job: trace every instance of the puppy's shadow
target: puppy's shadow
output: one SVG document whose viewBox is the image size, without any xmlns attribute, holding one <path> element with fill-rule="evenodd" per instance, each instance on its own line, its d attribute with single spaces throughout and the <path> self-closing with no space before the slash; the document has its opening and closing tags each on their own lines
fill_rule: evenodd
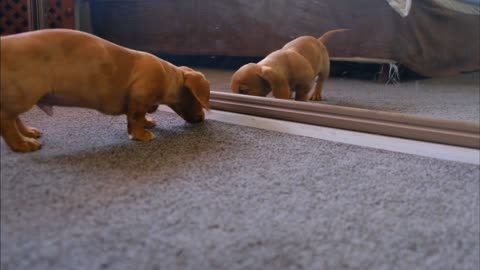
<svg viewBox="0 0 480 270">
<path fill-rule="evenodd" d="M 103 172 L 111 170 L 116 172 L 123 171 L 127 174 L 132 171 L 149 173 L 156 172 L 162 172 L 188 169 L 191 164 L 198 162 L 203 158 L 216 154 L 220 140 L 215 134 L 215 126 L 206 122 L 198 125 L 181 125 L 171 126 L 167 128 L 156 127 L 151 131 L 157 136 L 154 140 L 147 142 L 132 141 L 125 137 L 118 139 L 111 144 L 82 145 L 86 148 L 69 150 L 67 145 L 64 149 L 47 151 L 43 149 L 33 154 L 30 160 L 38 165 L 49 167 L 53 169 L 71 171 L 76 174 L 80 173 L 91 174 L 96 171 Z"/>
</svg>

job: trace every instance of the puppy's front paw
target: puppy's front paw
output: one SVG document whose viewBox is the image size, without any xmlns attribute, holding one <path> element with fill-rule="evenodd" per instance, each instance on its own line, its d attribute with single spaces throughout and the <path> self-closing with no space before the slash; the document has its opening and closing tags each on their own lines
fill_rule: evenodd
<svg viewBox="0 0 480 270">
<path fill-rule="evenodd" d="M 26 152 L 30 152 L 35 151 L 41 148 L 41 143 L 38 141 L 32 138 L 24 138 L 24 140 L 17 144 L 13 145 L 11 145 L 12 150 L 17 152 L 21 152 L 25 153 Z"/>
<path fill-rule="evenodd" d="M 323 100 L 321 98 L 321 93 L 319 93 L 315 91 L 310 98 L 311 101 L 319 101 Z"/>
<path fill-rule="evenodd" d="M 155 138 L 155 135 L 151 132 L 147 130 L 135 130 L 128 136 L 133 140 L 138 140 L 144 142 L 150 141 L 151 140 Z"/>
<path fill-rule="evenodd" d="M 37 138 L 41 137 L 41 131 L 35 128 L 31 127 L 26 127 L 24 131 L 23 129 L 21 133 L 25 136 L 31 138 Z"/>
<path fill-rule="evenodd" d="M 144 127 L 148 129 L 150 129 L 154 127 L 155 127 L 156 123 L 154 122 L 152 118 L 146 116 L 145 118 L 145 122 Z"/>
</svg>

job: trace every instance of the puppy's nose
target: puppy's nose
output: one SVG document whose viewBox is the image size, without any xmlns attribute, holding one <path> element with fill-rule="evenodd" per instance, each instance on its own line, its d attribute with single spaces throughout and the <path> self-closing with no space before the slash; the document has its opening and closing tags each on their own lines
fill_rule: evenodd
<svg viewBox="0 0 480 270">
<path fill-rule="evenodd" d="M 197 124 L 198 123 L 204 121 L 205 118 L 204 115 L 198 115 L 195 120 Z"/>
<path fill-rule="evenodd" d="M 195 115 L 191 117 L 190 120 L 191 123 L 199 123 L 203 121 L 204 119 L 204 115 Z"/>
</svg>

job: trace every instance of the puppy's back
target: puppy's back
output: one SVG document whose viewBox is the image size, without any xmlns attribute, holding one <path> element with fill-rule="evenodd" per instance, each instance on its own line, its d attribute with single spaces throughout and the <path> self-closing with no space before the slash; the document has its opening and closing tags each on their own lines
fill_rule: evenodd
<svg viewBox="0 0 480 270">
<path fill-rule="evenodd" d="M 302 36 L 291 41 L 284 46 L 281 50 L 291 50 L 296 52 L 301 55 L 310 63 L 313 70 L 317 70 L 319 64 L 323 57 L 328 57 L 328 53 L 325 47 L 317 38 L 310 36 Z"/>
<path fill-rule="evenodd" d="M 73 57 L 78 56 L 82 58 L 76 60 L 93 60 L 87 57 L 97 57 L 107 49 L 111 51 L 124 53 L 130 50 L 90 34 L 79 31 L 63 29 L 46 29 L 2 37 L 1 38 L 2 59 L 8 60 L 12 58 L 24 57 L 29 59 L 29 61 L 42 60 L 49 63 L 49 60 L 59 60 L 68 57 Z"/>
<path fill-rule="evenodd" d="M 2 97 L 11 96 L 15 93 L 29 92 L 41 96 L 54 91 L 58 96 L 62 96 L 62 103 L 57 105 L 70 106 L 77 105 L 68 101 L 71 99 L 84 107 L 95 108 L 99 107 L 103 100 L 111 98 L 111 93 L 116 90 L 119 96 L 123 95 L 131 79 L 131 75 L 138 57 L 138 52 L 120 46 L 90 34 L 74 30 L 58 29 L 48 29 L 7 36 L 1 38 L 1 91 Z"/>
</svg>

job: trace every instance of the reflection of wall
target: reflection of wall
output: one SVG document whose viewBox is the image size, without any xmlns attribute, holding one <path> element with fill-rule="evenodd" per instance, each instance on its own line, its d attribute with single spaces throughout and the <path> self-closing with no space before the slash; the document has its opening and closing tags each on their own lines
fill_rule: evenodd
<svg viewBox="0 0 480 270">
<path fill-rule="evenodd" d="M 0 35 L 6 35 L 29 31 L 28 9 L 27 0 L 18 0 L 14 1 L 10 0 L 0 0 Z"/>
<path fill-rule="evenodd" d="M 91 33 L 92 31 L 91 21 L 90 16 L 90 4 L 88 0 L 77 0 L 75 5 L 76 29 L 87 32 Z"/>
<path fill-rule="evenodd" d="M 75 28 L 74 7 L 74 0 L 47 0 L 47 6 L 48 28 L 64 28 L 73 29 Z"/>
<path fill-rule="evenodd" d="M 0 34 L 5 35 L 19 33 L 29 31 L 32 25 L 29 21 L 29 5 L 28 0 L 2 0 L 0 3 Z M 62 28 L 75 29 L 75 13 L 74 8 L 75 0 L 48 0 L 46 13 L 47 17 L 47 28 Z"/>
<path fill-rule="evenodd" d="M 350 28 L 351 32 L 334 35 L 327 45 L 331 56 L 346 58 L 388 59 L 404 65 L 418 73 L 425 76 L 446 76 L 479 69 L 479 33 L 478 16 L 459 13 L 440 6 L 433 0 L 413 1 L 409 15 L 401 18 L 386 0 L 312 0 L 278 1 L 274 0 L 256 1 L 232 0 L 228 1 L 218 0 L 164 1 L 139 0 L 90 0 L 94 33 L 112 41 L 131 48 L 154 52 L 176 54 L 243 56 L 264 56 L 270 52 L 280 48 L 287 42 L 301 35 L 319 36 L 326 31 L 337 28 Z"/>
</svg>

